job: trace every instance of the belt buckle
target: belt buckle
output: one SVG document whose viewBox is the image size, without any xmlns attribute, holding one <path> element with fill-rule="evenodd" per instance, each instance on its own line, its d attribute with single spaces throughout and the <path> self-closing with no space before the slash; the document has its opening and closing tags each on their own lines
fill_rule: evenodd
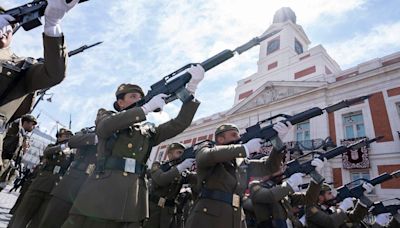
<svg viewBox="0 0 400 228">
<path fill-rule="evenodd" d="M 159 205 L 162 209 L 163 208 L 165 207 L 166 199 L 167 198 L 160 197 L 159 201 L 158 202 L 158 207 Z"/>
<path fill-rule="evenodd" d="M 61 168 L 60 166 L 56 165 L 53 170 L 53 174 L 58 174 L 60 172 Z"/>
<path fill-rule="evenodd" d="M 240 196 L 236 194 L 233 194 L 232 199 L 232 206 L 238 208 L 240 207 Z"/>
<path fill-rule="evenodd" d="M 135 159 L 129 158 L 125 158 L 124 157 L 125 161 L 124 171 L 130 173 L 135 173 L 136 161 Z"/>
<path fill-rule="evenodd" d="M 95 164 L 89 164 L 87 167 L 87 168 L 85 172 L 86 174 L 90 175 L 94 172 L 95 168 Z"/>
</svg>

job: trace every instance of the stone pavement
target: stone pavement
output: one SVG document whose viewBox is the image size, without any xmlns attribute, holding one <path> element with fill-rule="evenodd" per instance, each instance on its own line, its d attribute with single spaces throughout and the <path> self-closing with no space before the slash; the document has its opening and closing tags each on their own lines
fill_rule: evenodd
<svg viewBox="0 0 400 228">
<path fill-rule="evenodd" d="M 0 192 L 0 228 L 4 228 L 8 226 L 7 225 L 11 217 L 10 213 L 9 215 L 8 213 L 15 203 L 18 197 L 19 193 L 20 192 L 15 192 L 9 193 L 9 189 L 10 190 L 12 186 L 8 186 Z"/>
</svg>

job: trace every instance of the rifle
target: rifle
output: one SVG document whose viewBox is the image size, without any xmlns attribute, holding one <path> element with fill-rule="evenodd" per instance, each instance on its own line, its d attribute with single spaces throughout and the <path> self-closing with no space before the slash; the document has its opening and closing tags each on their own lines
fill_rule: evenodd
<svg viewBox="0 0 400 228">
<path fill-rule="evenodd" d="M 369 180 L 362 178 L 353 181 L 342 186 L 337 189 L 337 195 L 335 199 L 333 200 L 336 202 L 340 202 L 349 197 L 360 198 L 364 196 L 364 194 L 363 194 L 365 190 L 362 186 L 362 184 L 358 184 L 357 186 L 353 187 L 349 187 L 349 185 L 355 182 L 362 181 L 369 183 L 374 186 L 382 183 L 391 179 L 400 177 L 400 170 L 396 170 L 398 171 L 393 172 L 390 174 L 386 173 L 386 172 L 373 179 Z M 374 203 L 370 202 L 370 206 Z"/>
<path fill-rule="evenodd" d="M 281 114 L 276 115 L 264 120 L 260 121 L 254 125 L 246 128 L 246 132 L 241 135 L 240 142 L 245 143 L 254 138 L 261 138 L 266 140 L 270 140 L 279 134 L 273 129 L 274 123 L 261 128 L 261 124 L 276 118 L 282 117 L 287 119 L 280 121 L 284 123 L 288 121 L 293 125 L 303 122 L 317 116 L 322 115 L 325 110 L 328 114 L 336 111 L 350 106 L 369 98 L 369 96 L 362 96 L 356 98 L 345 100 L 335 104 L 322 109 L 318 107 L 314 107 L 312 108 L 292 116 L 291 115 Z"/>
<path fill-rule="evenodd" d="M 139 107 L 145 104 L 155 96 L 161 94 L 165 94 L 169 96 L 164 100 L 168 103 L 178 99 L 185 103 L 193 99 L 193 95 L 190 94 L 185 87 L 190 80 L 191 76 L 189 72 L 183 73 L 183 71 L 189 68 L 196 63 L 191 63 L 186 65 L 166 76 L 161 79 L 161 80 L 150 86 L 151 89 L 148 92 L 142 99 L 135 103 L 125 108 L 125 110 L 130 109 L 134 107 Z M 244 44 L 238 47 L 232 51 L 227 49 L 215 55 L 210 58 L 199 64 L 207 71 L 235 56 L 235 54 L 240 54 L 246 51 L 259 44 L 264 40 L 276 34 L 282 30 L 276 30 L 274 31 L 259 37 L 256 37 Z M 180 75 L 179 76 L 173 79 L 176 75 Z"/>
<path fill-rule="evenodd" d="M 299 159 L 305 156 L 316 153 L 317 152 L 311 152 L 296 159 L 289 161 L 285 170 L 283 174 L 285 177 L 289 177 L 295 173 L 301 173 L 308 174 L 318 183 L 322 183 L 325 178 L 315 171 L 315 167 L 311 165 L 312 160 L 307 160 L 309 161 L 300 164 Z M 384 137 L 381 136 L 380 135 L 379 137 L 368 140 L 363 139 L 348 146 L 340 146 L 330 150 L 324 153 L 318 153 L 321 160 L 327 159 L 328 160 L 333 158 L 350 150 L 355 150 L 368 145 Z"/>
<path fill-rule="evenodd" d="M 15 20 L 9 23 L 14 24 L 19 23 L 19 26 L 16 27 L 13 32 L 14 33 L 21 27 L 26 31 L 28 31 L 41 25 L 42 25 L 41 17 L 43 16 L 48 3 L 47 4 L 47 0 L 35 0 L 31 2 L 8 10 L 2 14 L 6 14 L 10 15 L 15 18 Z M 80 0 L 79 3 L 80 3 L 84 2 L 89 0 Z M 67 0 L 67 3 L 69 3 L 73 0 Z"/>
<path fill-rule="evenodd" d="M 205 140 L 195 144 L 190 147 L 185 149 L 181 157 L 177 159 L 166 162 L 161 165 L 160 168 L 163 172 L 165 172 L 169 170 L 174 166 L 178 165 L 179 164 L 185 160 L 189 158 L 195 158 L 196 156 L 196 154 L 197 146 L 206 142 L 213 144 L 214 144 L 214 142 L 210 140 Z"/>
<path fill-rule="evenodd" d="M 68 52 L 68 57 L 70 57 L 85 51 L 87 49 L 89 49 L 102 43 L 104 42 L 100 41 L 90 45 L 84 45 L 78 48 Z M 37 94 L 39 95 L 40 93 L 40 96 L 35 103 L 32 108 L 29 112 L 30 113 L 34 112 L 33 111 L 41 100 L 43 100 L 43 99 L 46 94 L 46 92 L 51 88 L 47 88 L 45 89 L 39 90 Z M 40 58 L 36 60 L 39 62 L 44 62 L 44 58 Z"/>
</svg>

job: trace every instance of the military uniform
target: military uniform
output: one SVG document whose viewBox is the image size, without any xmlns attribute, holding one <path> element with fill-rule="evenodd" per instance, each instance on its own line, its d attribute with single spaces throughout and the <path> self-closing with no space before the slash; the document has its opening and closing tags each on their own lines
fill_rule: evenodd
<svg viewBox="0 0 400 228">
<path fill-rule="evenodd" d="M 268 158 L 263 160 L 245 160 L 246 154 L 244 146 L 240 144 L 222 145 L 205 145 L 199 148 L 196 155 L 196 160 L 198 180 L 198 187 L 200 191 L 199 199 L 197 200 L 185 226 L 193 228 L 216 227 L 237 228 L 244 225 L 244 213 L 242 207 L 241 198 L 247 186 L 247 175 L 252 176 L 261 176 L 270 175 L 279 170 L 283 155 L 282 151 L 283 147 L 279 138 L 275 138 L 273 144 L 278 146 L 274 146 L 273 150 Z M 228 125 L 223 125 L 217 129 L 215 136 L 220 133 L 221 128 L 225 128 L 224 131 L 238 129 L 234 126 Z"/>
<path fill-rule="evenodd" d="M 51 197 L 39 227 L 44 228 L 61 227 L 68 216 L 73 203 L 82 185 L 86 180 L 89 174 L 90 174 L 94 171 L 96 158 L 96 149 L 97 139 L 95 133 L 77 133 L 68 140 L 68 146 L 71 148 L 77 148 L 76 154 L 74 155 L 74 159 L 65 175 L 61 177 L 59 182 L 53 189 L 51 193 Z"/>
<path fill-rule="evenodd" d="M 399 228 L 400 226 L 400 222 L 398 221 L 394 218 L 393 217 L 387 226 L 382 226 L 376 223 L 375 222 L 372 226 L 372 228 Z"/>
<path fill-rule="evenodd" d="M 328 213 L 323 209 L 321 205 L 318 204 L 318 198 L 319 194 L 315 194 L 317 195 L 313 195 L 314 199 L 306 202 L 306 217 L 307 227 L 312 228 L 324 227 L 325 228 L 332 228 L 345 227 L 347 223 L 359 223 L 368 213 L 368 209 L 363 206 L 359 203 L 356 204 L 355 209 L 349 212 L 343 212 L 341 209 L 333 213 Z M 321 189 L 321 185 L 317 185 L 319 186 L 318 193 Z"/>
<path fill-rule="evenodd" d="M 154 162 L 151 171 L 151 186 L 149 198 L 149 215 L 150 215 L 149 219 L 146 223 L 145 228 L 170 228 L 176 226 L 174 219 L 176 212 L 176 207 L 175 200 L 179 193 L 184 183 L 190 183 L 195 186 L 196 184 L 196 175 L 193 173 L 185 173 L 186 177 L 181 175 L 176 167 L 176 165 L 172 167 L 167 171 L 164 172 L 160 167 L 161 164 L 158 162 Z M 168 147 L 167 151 L 172 149 L 179 148 L 186 149 L 182 144 L 174 143 Z"/>
<path fill-rule="evenodd" d="M 311 182 L 310 186 L 305 194 L 300 192 L 294 192 L 292 188 L 288 185 L 271 185 L 258 182 L 254 182 L 250 184 L 251 193 L 251 197 L 255 214 L 257 219 L 258 225 L 257 227 L 279 227 L 286 226 L 287 217 L 294 227 L 303 227 L 302 223 L 299 220 L 292 212 L 292 206 L 304 205 L 308 201 L 312 200 L 314 196 L 319 194 L 319 186 L 313 182 Z"/>
<path fill-rule="evenodd" d="M 156 127 L 148 123 L 140 123 L 147 119 L 142 107 L 136 107 L 117 113 L 102 109 L 98 111 L 96 122 L 96 133 L 99 140 L 97 150 L 97 172 L 88 177 L 81 189 L 74 203 L 69 217 L 62 227 L 139 227 L 148 216 L 148 197 L 147 180 L 144 174 L 146 169 L 145 165 L 152 148 L 164 141 L 177 135 L 189 126 L 199 105 L 198 101 L 189 101 L 183 105 L 177 117 Z M 117 91 L 127 88 L 132 88 L 132 85 L 121 85 Z"/>
<path fill-rule="evenodd" d="M 48 145 L 44 152 L 44 163 L 26 193 L 24 198 L 15 213 L 10 222 L 9 227 L 25 227 L 30 221 L 29 227 L 39 227 L 40 220 L 42 218 L 48 203 L 51 197 L 50 193 L 59 180 L 59 177 L 63 175 L 67 169 L 71 161 L 71 156 L 66 154 L 62 151 L 62 147 L 60 143 Z M 65 134 L 66 132 L 71 133 L 65 129 L 61 129 L 59 133 Z"/>
</svg>

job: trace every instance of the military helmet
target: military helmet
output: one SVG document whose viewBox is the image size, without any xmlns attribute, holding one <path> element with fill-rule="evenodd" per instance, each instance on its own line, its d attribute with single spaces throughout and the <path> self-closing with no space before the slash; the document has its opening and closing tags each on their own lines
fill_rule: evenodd
<svg viewBox="0 0 400 228">
<path fill-rule="evenodd" d="M 239 130 L 237 126 L 233 124 L 227 123 L 228 124 L 223 124 L 218 127 L 215 132 L 215 136 L 216 136 L 224 132 L 231 130 L 237 130 L 235 131 L 239 132 Z"/>
<path fill-rule="evenodd" d="M 36 117 L 30 114 L 26 114 L 22 116 L 21 119 L 22 122 L 28 121 L 29 122 L 34 122 L 35 126 L 37 124 L 37 120 Z"/>
<path fill-rule="evenodd" d="M 329 184 L 328 184 L 324 182 L 321 187 L 320 194 L 321 194 L 328 191 L 332 191 L 332 189 Z"/>
<path fill-rule="evenodd" d="M 183 149 L 183 150 L 187 148 L 181 143 L 173 143 L 168 146 L 166 151 L 167 151 L 168 154 L 172 149 Z"/>
<path fill-rule="evenodd" d="M 56 134 L 56 138 L 58 138 L 63 134 L 70 134 L 71 136 L 73 135 L 72 131 L 69 131 L 71 130 L 64 128 L 63 128 L 59 129 L 59 130 Z"/>
<path fill-rule="evenodd" d="M 144 93 L 140 86 L 133 84 L 122 84 L 120 85 L 119 85 L 116 92 L 115 91 L 116 99 L 118 100 L 120 95 L 130 93 L 132 93 L 137 92 L 135 93 L 140 93 L 143 98 L 144 94 Z M 121 111 L 119 106 L 118 105 L 117 100 L 113 105 L 115 110 L 120 111 Z"/>
</svg>

